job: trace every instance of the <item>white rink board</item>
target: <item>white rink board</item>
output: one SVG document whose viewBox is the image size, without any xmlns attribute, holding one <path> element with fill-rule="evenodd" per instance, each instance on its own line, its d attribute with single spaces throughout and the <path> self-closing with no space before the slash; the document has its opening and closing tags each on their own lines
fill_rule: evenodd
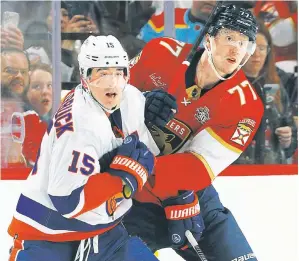
<svg viewBox="0 0 299 261">
<path fill-rule="evenodd" d="M 220 195 L 223 204 L 231 210 L 251 245 L 259 261 L 299 261 L 298 248 L 299 244 L 298 235 L 298 180 L 297 176 L 263 176 L 259 177 L 218 177 L 214 183 Z M 1 211 L 0 218 L 0 260 L 4 261 L 8 259 L 8 251 L 12 242 L 6 231 L 16 204 L 22 185 L 23 181 L 0 181 L 0 191 L 1 195 L 0 200 Z M 172 250 L 164 249 L 159 252 L 159 259 L 163 261 L 179 261 L 184 259 L 178 257 Z"/>
</svg>

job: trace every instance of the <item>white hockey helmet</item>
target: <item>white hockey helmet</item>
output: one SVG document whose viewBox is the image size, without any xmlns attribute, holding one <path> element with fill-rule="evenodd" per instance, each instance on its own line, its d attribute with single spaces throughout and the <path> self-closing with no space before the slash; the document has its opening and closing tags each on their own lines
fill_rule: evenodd
<svg viewBox="0 0 299 261">
<path fill-rule="evenodd" d="M 80 52 L 78 56 L 78 60 L 79 64 L 81 77 L 85 80 L 88 75 L 89 69 L 92 68 L 111 68 L 109 67 L 118 68 L 125 68 L 125 74 L 129 77 L 129 61 L 128 56 L 126 52 L 117 38 L 111 35 L 106 36 L 89 36 L 84 42 L 81 47 Z"/>
</svg>

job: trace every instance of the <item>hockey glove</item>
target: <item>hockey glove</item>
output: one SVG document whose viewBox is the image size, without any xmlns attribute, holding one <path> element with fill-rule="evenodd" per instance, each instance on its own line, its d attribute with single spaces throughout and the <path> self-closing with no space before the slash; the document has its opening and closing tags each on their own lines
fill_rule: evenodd
<svg viewBox="0 0 299 261">
<path fill-rule="evenodd" d="M 159 89 L 148 92 L 145 92 L 144 95 L 146 99 L 145 106 L 145 122 L 147 126 L 150 123 L 157 126 L 158 127 L 164 127 L 174 116 L 178 108 L 176 101 L 176 98 L 174 97 L 170 94 L 160 89 Z"/>
<path fill-rule="evenodd" d="M 149 150 L 145 144 L 139 141 L 137 134 L 131 134 L 125 138 L 122 145 L 117 148 L 116 155 L 113 159 L 107 172 L 112 175 L 121 177 L 125 184 L 123 192 L 125 198 L 130 198 L 134 195 L 137 190 L 141 191 L 143 186 L 146 182 L 148 177 L 153 173 L 153 169 L 155 164 L 155 157 Z"/>
<path fill-rule="evenodd" d="M 118 147 L 104 154 L 99 160 L 100 168 L 100 172 L 103 173 L 108 171 L 109 167 L 112 162 L 113 158 L 116 156 Z"/>
<path fill-rule="evenodd" d="M 194 237 L 197 241 L 199 240 L 205 227 L 202 217 L 200 213 L 200 208 L 197 195 L 192 191 L 179 191 L 179 196 L 169 198 L 163 201 L 162 202 L 168 223 L 168 233 L 172 248 L 177 249 L 184 249 L 191 246 L 190 245 L 185 235 L 186 230 L 190 230 Z"/>
</svg>

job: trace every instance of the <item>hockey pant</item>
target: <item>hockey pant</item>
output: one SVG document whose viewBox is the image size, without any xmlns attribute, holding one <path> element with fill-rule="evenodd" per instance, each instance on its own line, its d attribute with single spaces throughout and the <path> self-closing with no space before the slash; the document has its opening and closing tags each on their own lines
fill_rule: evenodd
<svg viewBox="0 0 299 261">
<path fill-rule="evenodd" d="M 208 261 L 237 261 L 241 260 L 256 261 L 257 260 L 252 250 L 231 212 L 226 208 L 221 203 L 217 192 L 213 186 L 210 186 L 205 189 L 198 192 L 197 193 L 205 225 L 205 229 L 201 238 L 198 243 Z M 138 236 L 154 251 L 164 248 L 170 247 L 167 228 L 167 222 L 163 208 L 155 204 L 149 203 L 141 203 L 135 200 L 132 208 L 128 215 L 125 215 L 124 224 L 129 234 Z M 190 249 L 175 251 L 187 261 L 198 261 L 199 259 L 193 248 L 188 248 Z"/>
<path fill-rule="evenodd" d="M 34 241 L 30 240 L 26 241 L 21 241 L 17 239 L 14 242 L 14 246 L 12 249 L 9 261 L 88 261 L 137 261 L 141 260 L 146 261 L 159 261 L 138 237 L 130 237 L 122 224 L 121 224 L 99 236 L 80 241 L 59 242 L 41 241 Z"/>
</svg>

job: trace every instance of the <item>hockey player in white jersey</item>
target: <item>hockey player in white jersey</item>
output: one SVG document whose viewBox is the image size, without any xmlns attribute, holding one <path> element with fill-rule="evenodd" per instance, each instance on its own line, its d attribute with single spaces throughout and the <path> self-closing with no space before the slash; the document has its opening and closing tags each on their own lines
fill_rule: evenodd
<svg viewBox="0 0 299 261">
<path fill-rule="evenodd" d="M 117 39 L 112 36 L 90 36 L 83 44 L 78 58 L 82 83 L 67 95 L 54 117 L 43 138 L 36 162 L 20 196 L 13 219 L 8 230 L 14 241 L 9 260 L 26 261 L 67 261 L 74 260 L 79 246 L 77 258 L 81 260 L 96 261 L 101 260 L 112 261 L 136 260 L 126 250 L 131 241 L 121 222 L 123 216 L 132 206 L 131 198 L 137 190 L 141 190 L 148 177 L 152 174 L 155 158 L 159 151 L 144 123 L 144 113 L 145 99 L 140 91 L 127 83 L 129 77 L 128 56 Z M 101 173 L 99 161 L 102 155 L 116 148 L 117 153 L 107 171 Z M 141 242 L 137 242 L 140 254 L 147 256 L 141 260 L 157 260 Z"/>
</svg>

